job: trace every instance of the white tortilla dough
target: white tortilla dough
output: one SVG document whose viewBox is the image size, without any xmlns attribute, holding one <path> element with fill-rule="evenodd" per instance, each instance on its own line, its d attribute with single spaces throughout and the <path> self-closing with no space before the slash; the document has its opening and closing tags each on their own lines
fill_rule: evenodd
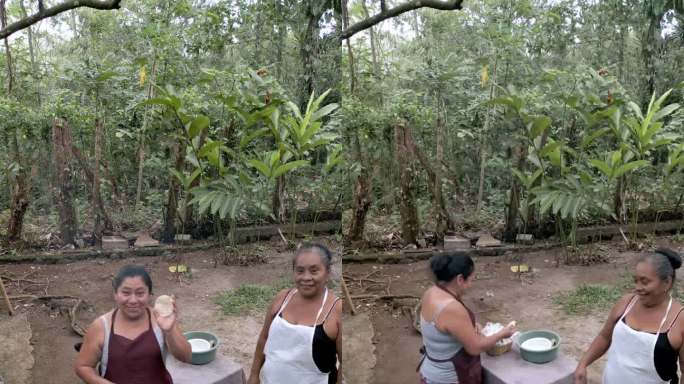
<svg viewBox="0 0 684 384">
<path fill-rule="evenodd" d="M 156 299 L 154 308 L 158 312 L 160 316 L 165 317 L 170 316 L 173 312 L 173 305 L 171 297 L 167 295 L 161 295 Z"/>
</svg>

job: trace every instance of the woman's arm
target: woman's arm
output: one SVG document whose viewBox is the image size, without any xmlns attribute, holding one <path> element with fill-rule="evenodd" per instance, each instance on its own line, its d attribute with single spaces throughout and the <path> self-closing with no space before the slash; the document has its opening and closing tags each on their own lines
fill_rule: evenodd
<svg viewBox="0 0 684 384">
<path fill-rule="evenodd" d="M 579 362 L 575 372 L 575 383 L 586 383 L 586 370 L 588 366 L 605 354 L 609 347 L 612 341 L 612 334 L 616 323 L 625 311 L 627 306 L 634 296 L 632 293 L 624 296 L 613 307 L 603 327 Z"/>
<path fill-rule="evenodd" d="M 182 332 L 177 323 L 171 330 L 167 331 L 163 331 L 165 340 L 168 347 L 173 356 L 180 361 L 187 363 L 191 362 L 192 356 L 192 352 L 191 347 L 188 341 Z"/>
<path fill-rule="evenodd" d="M 484 336 L 479 333 L 473 325 L 468 312 L 462 304 L 455 302 L 453 304 L 449 304 L 440 315 L 438 320 L 440 324 L 444 324 L 444 328 L 461 343 L 468 354 L 475 356 L 492 348 L 500 340 L 509 337 L 515 332 L 515 325 L 508 325 L 502 330 L 490 336 Z"/>
<path fill-rule="evenodd" d="M 95 368 L 99 362 L 102 352 L 102 347 L 104 340 L 104 327 L 99 319 L 95 319 L 88 328 L 78 355 L 74 364 L 74 368 L 76 375 L 80 378 L 87 384 L 114 384 L 109 381 L 99 376 Z"/>
<path fill-rule="evenodd" d="M 177 321 L 178 315 L 175 297 L 172 296 L 173 312 L 168 316 L 160 316 L 156 309 L 153 311 L 157 324 L 163 332 L 165 342 L 169 350 L 176 359 L 187 363 L 191 361 L 192 355 L 191 346 L 181 331 Z"/>
<path fill-rule="evenodd" d="M 266 315 L 264 323 L 258 339 L 248 380 L 248 384 L 259 384 L 260 382 L 259 376 L 262 367 L 265 361 L 265 357 L 264 350 L 267 339 L 270 326 L 275 316 L 290 290 L 286 289 L 280 292 L 274 299 Z"/>
</svg>

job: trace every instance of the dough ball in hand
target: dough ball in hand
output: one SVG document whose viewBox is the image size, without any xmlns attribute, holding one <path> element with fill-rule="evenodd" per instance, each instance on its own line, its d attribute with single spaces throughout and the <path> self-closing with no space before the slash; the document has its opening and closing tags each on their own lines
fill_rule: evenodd
<svg viewBox="0 0 684 384">
<path fill-rule="evenodd" d="M 160 316 L 165 317 L 170 316 L 173 312 L 173 305 L 172 298 L 167 295 L 161 295 L 156 299 L 154 308 Z"/>
</svg>

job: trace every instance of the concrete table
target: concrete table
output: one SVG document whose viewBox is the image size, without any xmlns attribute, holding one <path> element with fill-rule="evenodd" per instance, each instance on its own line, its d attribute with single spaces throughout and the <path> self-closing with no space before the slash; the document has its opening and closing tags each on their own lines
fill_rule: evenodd
<svg viewBox="0 0 684 384">
<path fill-rule="evenodd" d="M 566 355 L 561 352 L 554 361 L 544 364 L 537 364 L 528 362 L 522 359 L 519 353 L 514 351 L 510 351 L 502 355 L 493 357 L 483 353 L 481 358 L 484 384 L 574 384 L 574 373 L 577 363 L 574 359 Z"/>
<path fill-rule="evenodd" d="M 246 384 L 246 379 L 242 367 L 225 356 L 217 355 L 216 359 L 208 364 L 202 365 L 193 365 L 180 362 L 174 358 L 170 353 L 166 360 L 166 367 L 172 377 L 174 384 Z"/>
</svg>

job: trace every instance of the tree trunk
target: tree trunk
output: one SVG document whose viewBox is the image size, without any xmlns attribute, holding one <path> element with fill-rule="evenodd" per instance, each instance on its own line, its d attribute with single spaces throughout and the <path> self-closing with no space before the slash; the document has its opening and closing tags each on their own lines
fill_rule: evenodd
<svg viewBox="0 0 684 384">
<path fill-rule="evenodd" d="M 355 91 L 356 85 L 356 80 L 354 60 L 353 51 L 351 45 L 350 39 L 347 39 L 346 42 L 349 64 L 350 78 L 350 94 L 353 95 Z M 343 24 L 343 28 L 347 28 L 349 24 L 348 5 L 348 0 L 342 0 Z"/>
<path fill-rule="evenodd" d="M 615 215 L 616 219 L 618 223 L 625 223 L 627 218 L 626 219 L 625 201 L 626 197 L 625 190 L 625 177 L 621 176 L 617 181 L 615 192 L 613 198 L 613 211 Z"/>
<path fill-rule="evenodd" d="M 357 241 L 362 239 L 364 233 L 366 216 L 371 204 L 371 178 L 368 170 L 364 169 L 358 176 L 356 180 L 356 184 L 354 190 L 354 197 L 352 219 L 348 236 L 348 241 Z"/>
<path fill-rule="evenodd" d="M 100 192 L 100 166 L 102 154 L 103 128 L 103 124 L 100 119 L 96 119 L 94 149 L 94 157 L 92 187 L 92 207 L 95 219 L 94 222 L 93 236 L 95 241 L 95 246 L 101 249 L 104 229 L 103 221 L 105 221 L 105 217 L 104 208 Z"/>
<path fill-rule="evenodd" d="M 300 48 L 300 55 L 303 71 L 303 76 L 301 85 L 300 100 L 299 104 L 303 111 L 307 104 L 309 98 L 315 90 L 315 76 L 314 59 L 316 55 L 317 40 L 317 29 L 318 20 L 311 4 L 306 4 L 307 26 L 301 39 Z"/>
<path fill-rule="evenodd" d="M 141 201 L 142 195 L 142 188 L 144 172 L 145 144 L 145 136 L 148 118 L 148 111 L 146 106 L 144 114 L 143 123 L 139 137 L 138 158 L 138 174 L 135 205 L 137 207 Z M 156 75 L 157 61 L 155 56 L 153 63 L 147 97 L 148 100 L 154 96 L 154 87 Z"/>
<path fill-rule="evenodd" d="M 411 159 L 405 155 L 410 151 L 407 142 L 407 131 L 405 122 L 400 121 L 395 123 L 394 129 L 395 133 L 395 157 L 399 172 L 399 182 L 398 199 L 400 207 L 402 234 L 403 240 L 409 244 L 417 244 L 417 239 L 420 227 L 414 192 L 414 171 L 411 163 Z"/>
<path fill-rule="evenodd" d="M 161 241 L 164 243 L 170 243 L 174 242 L 176 231 L 175 223 L 178 209 L 178 196 L 180 184 L 175 176 L 169 172 L 169 180 L 168 197 L 165 209 L 164 227 Z M 175 163 L 174 167 L 178 172 L 182 172 L 184 163 L 186 149 L 184 144 L 176 143 L 173 147 L 173 155 L 175 159 Z"/>
<path fill-rule="evenodd" d="M 8 76 L 7 83 L 7 95 L 11 94 L 13 90 L 14 77 L 13 72 L 13 64 L 8 38 L 4 38 L 4 42 L 6 59 L 7 72 Z M 5 29 L 7 22 L 6 0 L 0 0 L 0 29 Z"/>
<path fill-rule="evenodd" d="M 7 240 L 10 242 L 14 242 L 20 240 L 23 227 L 23 220 L 27 209 L 29 205 L 30 186 L 27 182 L 24 174 L 23 173 L 14 178 L 15 183 L 12 192 L 12 197 L 10 219 L 7 232 L 8 236 Z"/>
<path fill-rule="evenodd" d="M 376 78 L 379 78 L 380 74 L 379 62 L 378 57 L 376 46 L 376 37 L 374 31 L 374 27 L 370 27 L 369 30 L 370 42 L 371 52 L 371 56 L 373 68 L 373 73 Z M 366 0 L 362 0 L 361 4 L 364 12 L 364 16 L 366 19 L 371 18 L 366 4 Z M 348 24 L 345 28 L 348 28 Z M 349 41 L 349 39 L 346 40 Z"/>
<path fill-rule="evenodd" d="M 61 237 L 64 244 L 74 244 L 78 228 L 77 216 L 74 204 L 74 192 L 72 164 L 71 136 L 67 120 L 60 118 L 53 119 L 53 130 L 52 134 L 53 142 L 53 158 L 55 169 L 56 183 L 55 188 L 57 205 L 58 209 Z"/>
<path fill-rule="evenodd" d="M 30 25 L 27 29 L 28 37 L 28 45 L 32 71 L 34 76 L 36 76 L 37 68 L 35 59 L 34 46 L 34 40 L 33 35 L 32 28 Z M 22 11 L 22 17 L 26 18 L 28 17 L 26 9 L 24 4 L 24 0 L 20 0 L 19 4 Z"/>
<path fill-rule="evenodd" d="M 486 173 L 487 147 L 487 136 L 489 128 L 493 106 L 488 106 L 487 112 L 480 142 L 481 145 L 480 150 L 480 169 L 476 210 L 476 217 L 479 217 L 482 207 L 484 195 L 484 181 Z M 495 87 L 496 83 L 497 67 L 498 58 L 494 63 L 492 80 L 490 86 L 490 92 L 489 101 L 493 100 L 496 96 Z"/>
<path fill-rule="evenodd" d="M 660 23 L 664 14 L 653 9 L 656 5 L 653 1 L 650 5 L 651 8 L 649 12 L 649 23 L 645 35 L 642 39 L 642 53 L 646 74 L 646 80 L 645 89 L 647 93 L 643 95 L 642 110 L 645 112 L 648 106 L 651 96 L 656 92 L 656 58 L 657 54 L 656 49 L 660 39 Z"/>
<path fill-rule="evenodd" d="M 442 180 L 439 173 L 430 163 L 428 159 L 417 145 L 408 126 L 404 132 L 406 146 L 411 154 L 418 160 L 428 176 L 432 202 L 436 223 L 436 227 L 435 231 L 438 238 L 443 238 L 448 228 L 452 229 L 456 226 L 447 210 L 442 189 Z M 442 125 L 441 118 L 438 118 L 437 126 Z M 441 129 L 437 128 L 438 132 Z"/>
<path fill-rule="evenodd" d="M 97 139 L 98 129 L 102 129 L 103 126 L 98 127 L 97 124 L 101 124 L 98 119 L 96 122 L 96 140 L 100 140 L 94 144 L 99 147 L 100 155 L 99 154 L 100 161 L 95 163 L 92 170 L 87 160 L 76 146 L 71 142 L 71 152 L 74 157 L 84 172 L 88 181 L 91 186 L 95 186 L 95 180 L 102 180 L 94 175 L 96 171 L 99 177 L 99 166 L 102 162 L 102 150 L 104 133 L 100 132 L 101 136 Z M 101 184 L 101 181 L 98 185 L 97 195 L 92 187 L 91 189 L 91 194 L 94 213 L 100 215 L 101 220 L 104 230 L 110 230 L 114 228 L 111 219 L 106 212 L 99 188 Z"/>
<path fill-rule="evenodd" d="M 272 212 L 274 217 L 276 221 L 281 223 L 286 221 L 286 208 L 283 200 L 285 196 L 285 192 L 286 180 L 284 174 L 276 179 L 276 184 L 274 192 L 272 198 Z"/>
<path fill-rule="evenodd" d="M 518 221 L 519 214 L 520 186 L 516 177 L 511 176 L 512 182 L 510 191 L 509 202 L 507 207 L 505 228 L 503 237 L 507 241 L 511 241 L 515 240 L 516 236 L 519 232 Z M 525 150 L 522 146 L 514 149 L 514 162 L 515 160 L 517 169 L 522 170 L 526 156 Z"/>
</svg>

